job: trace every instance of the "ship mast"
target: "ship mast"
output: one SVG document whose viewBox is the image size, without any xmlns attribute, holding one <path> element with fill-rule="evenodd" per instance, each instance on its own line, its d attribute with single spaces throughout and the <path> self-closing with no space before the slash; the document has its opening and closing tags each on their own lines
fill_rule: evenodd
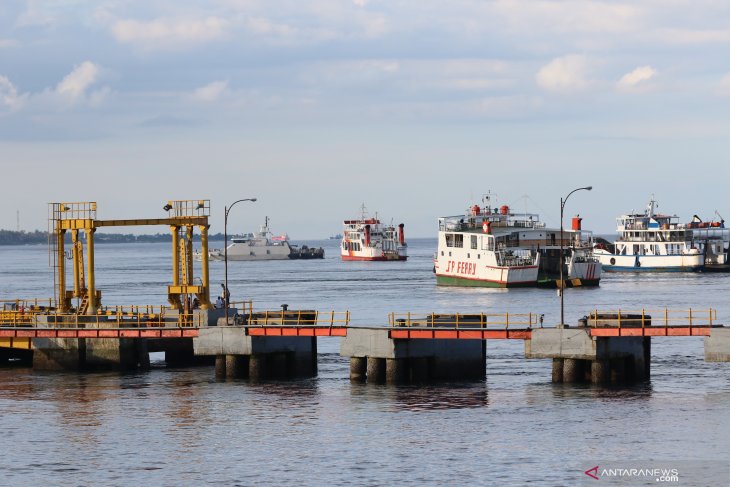
<svg viewBox="0 0 730 487">
<path fill-rule="evenodd" d="M 652 194 L 650 200 L 650 201 L 647 206 L 647 214 L 651 219 L 654 215 L 654 211 L 657 206 L 658 206 L 656 203 L 654 194 Z"/>
</svg>

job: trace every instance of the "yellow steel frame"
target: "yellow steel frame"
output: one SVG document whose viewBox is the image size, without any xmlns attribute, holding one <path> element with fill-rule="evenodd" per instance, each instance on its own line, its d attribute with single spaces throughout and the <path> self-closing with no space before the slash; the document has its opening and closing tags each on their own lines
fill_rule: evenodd
<svg viewBox="0 0 730 487">
<path fill-rule="evenodd" d="M 210 209 L 210 200 L 169 200 L 165 208 L 172 216 L 165 218 L 144 219 L 96 220 L 96 202 L 77 202 L 49 203 L 49 213 L 53 229 L 52 243 L 55 248 L 54 260 L 58 269 L 56 280 L 59 312 L 68 312 L 71 308 L 71 298 L 81 298 L 82 302 L 79 311 L 92 315 L 96 314 L 101 304 L 101 292 L 95 289 L 94 246 L 94 232 L 101 227 L 142 226 L 167 225 L 172 230 L 172 254 L 173 274 L 172 285 L 168 285 L 168 299 L 173 309 L 181 309 L 190 312 L 191 307 L 190 296 L 195 295 L 199 301 L 201 309 L 208 309 L 210 305 L 209 267 L 208 256 L 208 236 Z M 201 252 L 202 256 L 201 271 L 201 285 L 193 285 L 193 230 L 197 226 L 201 233 Z M 72 291 L 66 289 L 66 274 L 64 240 L 67 231 L 71 231 L 74 287 Z M 87 263 L 84 267 L 83 245 L 79 239 L 79 231 L 86 233 L 86 253 Z"/>
</svg>

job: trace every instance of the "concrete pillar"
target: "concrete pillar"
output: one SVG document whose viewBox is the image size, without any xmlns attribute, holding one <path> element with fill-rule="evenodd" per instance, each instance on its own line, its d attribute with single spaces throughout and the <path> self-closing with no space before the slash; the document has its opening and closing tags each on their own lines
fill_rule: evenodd
<svg viewBox="0 0 730 487">
<path fill-rule="evenodd" d="M 268 362 L 267 358 L 265 354 L 252 354 L 249 358 L 249 379 L 253 381 L 263 380 L 269 377 L 270 371 L 268 366 Z"/>
<path fill-rule="evenodd" d="M 563 379 L 564 359 L 558 358 L 552 358 L 552 383 L 562 383 Z"/>
<path fill-rule="evenodd" d="M 612 383 L 621 383 L 626 382 L 626 373 L 625 360 L 622 356 L 621 358 L 610 359 L 610 377 Z"/>
<path fill-rule="evenodd" d="M 483 364 L 481 377 L 479 378 L 486 379 L 487 375 L 487 340 L 482 340 L 482 360 Z"/>
<path fill-rule="evenodd" d="M 385 358 L 369 357 L 367 359 L 367 381 L 370 383 L 381 383 L 385 382 L 386 370 Z"/>
<path fill-rule="evenodd" d="M 417 358 L 409 358 L 410 377 L 411 383 L 427 383 L 430 379 L 430 362 L 428 357 L 421 357 Z"/>
<path fill-rule="evenodd" d="M 604 384 L 610 382 L 610 364 L 608 360 L 593 360 L 591 363 L 591 382 L 594 384 Z"/>
<path fill-rule="evenodd" d="M 57 339 L 33 338 L 33 370 L 40 370 L 56 371 L 65 370 L 79 371 L 85 369 L 86 345 L 86 339 Z"/>
<path fill-rule="evenodd" d="M 225 355 L 225 377 L 228 379 L 234 379 L 240 377 L 240 355 Z"/>
<path fill-rule="evenodd" d="M 644 363 L 643 376 L 640 380 L 646 381 L 650 379 L 651 375 L 650 373 L 651 369 L 651 337 L 644 337 Z"/>
<path fill-rule="evenodd" d="M 270 362 L 271 375 L 273 378 L 280 379 L 286 378 L 288 376 L 287 371 L 287 352 L 278 352 L 270 354 L 269 358 Z"/>
<path fill-rule="evenodd" d="M 147 351 L 147 344 L 145 339 L 133 339 L 96 338 L 92 339 L 86 339 L 85 362 L 86 367 L 90 369 L 105 370 L 120 370 L 124 371 L 131 370 L 142 369 L 149 366 L 149 355 Z"/>
<path fill-rule="evenodd" d="M 316 376 L 318 373 L 318 359 L 317 338 L 315 337 L 311 337 L 311 366 L 310 370 L 312 376 Z M 313 316 L 313 322 L 316 320 Z"/>
<path fill-rule="evenodd" d="M 226 377 L 227 361 L 225 355 L 217 355 L 215 362 L 215 375 L 216 379 L 222 379 Z"/>
<path fill-rule="evenodd" d="M 386 382 L 392 384 L 398 384 L 407 382 L 408 376 L 408 365 L 406 359 L 400 358 L 387 358 L 386 361 Z"/>
<path fill-rule="evenodd" d="M 582 382 L 584 379 L 584 360 L 566 358 L 564 359 L 563 376 L 563 381 L 566 383 L 571 383 Z"/>
<path fill-rule="evenodd" d="M 366 378 L 367 368 L 367 359 L 364 357 L 350 357 L 350 380 L 354 382 L 365 382 Z"/>
</svg>

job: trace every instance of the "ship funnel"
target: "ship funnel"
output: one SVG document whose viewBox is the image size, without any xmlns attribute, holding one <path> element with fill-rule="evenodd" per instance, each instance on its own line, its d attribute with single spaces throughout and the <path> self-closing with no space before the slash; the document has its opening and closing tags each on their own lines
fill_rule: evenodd
<svg viewBox="0 0 730 487">
<path fill-rule="evenodd" d="M 572 230 L 576 231 L 580 231 L 582 228 L 582 218 L 578 215 L 577 215 L 572 218 Z"/>
<path fill-rule="evenodd" d="M 370 247 L 371 236 L 370 235 L 370 225 L 368 224 L 367 226 L 366 224 L 364 228 L 365 232 L 365 245 L 366 247 Z"/>
<path fill-rule="evenodd" d="M 399 242 L 401 246 L 405 246 L 404 228 L 404 224 L 402 223 L 398 225 L 398 229 Z"/>
</svg>

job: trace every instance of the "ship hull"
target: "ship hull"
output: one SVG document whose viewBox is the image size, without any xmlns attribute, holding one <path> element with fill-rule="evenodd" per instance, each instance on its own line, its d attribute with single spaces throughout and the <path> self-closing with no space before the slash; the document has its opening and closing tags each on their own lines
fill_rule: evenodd
<svg viewBox="0 0 730 487">
<path fill-rule="evenodd" d="M 363 256 L 345 255 L 341 255 L 341 259 L 344 261 L 406 261 L 408 256 L 401 256 L 401 255 L 393 257 L 389 256 Z"/>
<path fill-rule="evenodd" d="M 537 280 L 519 281 L 503 281 L 480 279 L 453 276 L 437 275 L 436 276 L 436 284 L 442 286 L 467 287 L 505 288 L 536 287 L 537 285 Z"/>
<path fill-rule="evenodd" d="M 597 251 L 596 254 L 600 261 L 604 270 L 608 272 L 701 272 L 704 268 L 704 257 L 700 254 L 659 256 L 643 255 L 616 255 Z"/>
</svg>

